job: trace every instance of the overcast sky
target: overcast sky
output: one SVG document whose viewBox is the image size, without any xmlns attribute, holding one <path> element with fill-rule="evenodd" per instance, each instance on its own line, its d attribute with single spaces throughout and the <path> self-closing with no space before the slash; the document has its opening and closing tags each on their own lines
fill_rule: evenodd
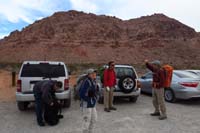
<svg viewBox="0 0 200 133">
<path fill-rule="evenodd" d="M 27 26 L 35 21 L 51 15 L 56 12 L 61 11 L 65 11 L 74 10 L 83 11 L 87 13 L 102 14 L 113 16 L 115 16 L 124 20 L 141 17 L 142 16 L 151 15 L 155 13 L 162 13 L 183 23 L 193 28 L 198 32 L 200 32 L 200 0 L 0 0 L 0 38 L 9 35 L 11 31 L 17 30 L 21 30 L 22 28 Z"/>
</svg>

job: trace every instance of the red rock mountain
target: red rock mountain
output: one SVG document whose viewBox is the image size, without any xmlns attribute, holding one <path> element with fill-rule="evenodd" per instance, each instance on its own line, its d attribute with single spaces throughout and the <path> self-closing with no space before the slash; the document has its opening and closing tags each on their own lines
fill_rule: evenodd
<svg viewBox="0 0 200 133">
<path fill-rule="evenodd" d="M 26 27 L 21 31 L 13 31 L 11 34 L 0 41 L 0 62 L 21 62 L 25 60 L 59 60 L 64 61 L 67 63 L 106 63 L 110 60 L 115 60 L 117 63 L 142 64 L 144 59 L 155 60 L 153 59 L 158 59 L 165 63 L 169 63 L 177 67 L 183 68 L 188 67 L 200 67 L 200 34 L 196 32 L 193 28 L 189 27 L 174 19 L 168 17 L 162 14 L 156 14 L 135 19 L 124 21 L 115 17 L 113 17 L 102 15 L 89 14 L 75 11 L 69 11 L 67 12 L 60 12 L 56 13 L 51 16 L 38 21 Z"/>
</svg>

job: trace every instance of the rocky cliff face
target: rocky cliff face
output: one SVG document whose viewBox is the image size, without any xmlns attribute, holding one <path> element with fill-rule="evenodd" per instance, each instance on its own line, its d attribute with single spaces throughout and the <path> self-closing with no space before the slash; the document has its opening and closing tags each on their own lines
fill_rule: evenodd
<svg viewBox="0 0 200 133">
<path fill-rule="evenodd" d="M 103 16 L 105 15 L 98 16 L 94 14 L 87 14 L 82 12 L 72 11 L 67 12 L 60 12 L 56 13 L 51 16 L 38 21 L 28 26 L 21 31 L 14 31 L 7 37 L 1 40 L 0 41 L 0 62 L 21 62 L 25 60 L 59 60 L 64 61 L 67 63 L 105 63 L 110 60 L 114 60 L 118 63 L 141 64 L 145 58 L 150 60 L 159 59 L 165 63 L 169 63 L 178 67 L 195 67 L 200 66 L 200 51 L 200 42 L 199 33 L 195 32 L 195 30 L 177 21 L 162 14 L 156 14 L 135 19 L 124 21 L 115 17 Z"/>
</svg>

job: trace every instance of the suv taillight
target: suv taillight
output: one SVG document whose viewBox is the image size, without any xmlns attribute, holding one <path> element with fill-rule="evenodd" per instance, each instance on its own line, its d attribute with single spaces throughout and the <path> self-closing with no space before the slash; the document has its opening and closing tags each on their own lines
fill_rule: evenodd
<svg viewBox="0 0 200 133">
<path fill-rule="evenodd" d="M 141 84 L 139 80 L 137 80 L 137 88 L 141 88 Z"/>
<path fill-rule="evenodd" d="M 17 92 L 21 92 L 22 91 L 21 88 L 21 80 L 17 80 Z"/>
<path fill-rule="evenodd" d="M 68 90 L 69 88 L 69 81 L 70 80 L 66 79 L 64 81 L 64 90 Z"/>
</svg>

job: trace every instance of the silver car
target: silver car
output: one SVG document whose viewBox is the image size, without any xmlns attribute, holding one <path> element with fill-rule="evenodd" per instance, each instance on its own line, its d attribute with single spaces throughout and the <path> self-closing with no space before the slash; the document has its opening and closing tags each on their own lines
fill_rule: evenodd
<svg viewBox="0 0 200 133">
<path fill-rule="evenodd" d="M 192 73 L 186 71 L 178 70 L 174 70 L 173 73 L 172 82 L 170 88 L 165 88 L 165 92 L 164 96 L 166 101 L 171 102 L 176 102 L 177 99 L 187 99 L 200 97 L 200 78 L 196 75 Z M 139 79 L 141 86 L 141 91 L 144 92 L 151 94 L 152 94 L 152 72 L 149 72 L 140 78 Z"/>
</svg>

